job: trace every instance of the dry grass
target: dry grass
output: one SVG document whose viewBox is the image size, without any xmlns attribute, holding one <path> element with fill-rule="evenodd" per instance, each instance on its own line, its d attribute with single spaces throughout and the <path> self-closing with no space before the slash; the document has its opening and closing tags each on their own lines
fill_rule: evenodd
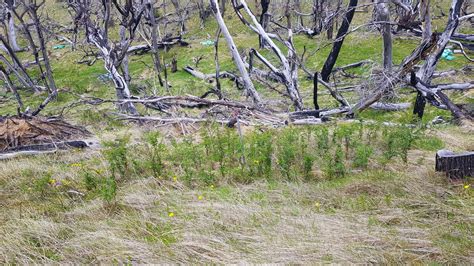
<svg viewBox="0 0 474 266">
<path fill-rule="evenodd" d="M 213 187 L 189 188 L 179 181 L 165 181 L 149 177 L 137 178 L 121 182 L 115 204 L 106 204 L 96 197 L 81 197 L 62 190 L 57 194 L 42 196 L 37 192 L 28 190 L 32 183 L 46 176 L 56 180 L 70 180 L 72 189 L 79 185 L 83 179 L 81 169 L 72 165 L 78 162 L 85 162 L 93 169 L 107 168 L 100 152 L 91 150 L 84 152 L 76 151 L 0 162 L 0 263 L 48 263 L 207 263 L 306 263 L 317 262 L 340 263 L 369 263 L 392 264 L 419 263 L 474 264 L 473 189 L 463 189 L 463 184 L 448 182 L 443 175 L 434 173 L 434 152 L 410 151 L 408 165 L 397 160 L 377 170 L 353 172 L 343 178 L 306 182 L 262 181 L 247 185 L 229 184 Z M 111 96 L 109 86 L 97 83 L 94 70 L 104 72 L 99 64 L 95 70 L 73 64 L 77 58 L 64 51 L 54 51 L 57 56 L 53 67 L 58 80 L 70 87 Z M 361 38 L 354 36 L 347 38 L 355 43 L 341 57 L 340 66 L 358 61 L 360 56 L 380 59 L 381 44 L 361 33 Z M 83 122 L 104 139 L 112 139 L 120 135 L 131 135 L 131 143 L 140 142 L 143 128 L 128 129 L 105 125 L 108 121 L 94 109 L 89 121 Z M 473 150 L 474 137 L 468 127 L 460 128 L 449 127 L 431 132 L 445 141 L 449 150 Z M 199 45 L 200 40 L 207 38 L 206 33 L 214 34 L 215 24 L 211 24 L 204 30 L 190 36 L 194 49 L 177 49 L 172 51 L 180 58 L 180 65 L 192 64 L 192 57 L 208 53 L 212 51 Z M 192 93 L 199 94 L 199 89 L 207 89 L 207 84 L 196 82 L 182 73 L 170 75 L 176 94 Z M 239 31 L 243 26 L 236 19 L 229 21 L 241 49 L 256 45 L 258 38 Z M 397 62 L 413 48 L 414 43 L 399 43 Z M 232 63 L 226 49 L 221 49 L 222 68 L 233 69 Z M 314 69 L 321 68 L 326 51 L 309 62 L 308 66 Z M 69 15 L 51 7 L 50 15 L 60 21 L 68 20 Z M 213 70 L 213 56 L 208 56 L 201 65 L 202 71 Z M 137 58 L 137 81 L 149 77 Z M 162 129 L 167 139 L 177 137 L 173 130 Z M 460 59 L 450 63 L 443 63 L 442 69 L 452 68 L 451 63 L 466 64 Z M 311 89 L 306 80 L 301 82 L 303 93 Z M 297 38 L 298 46 L 316 41 Z M 361 23 L 366 20 L 365 14 L 360 14 Z M 229 86 L 228 93 L 239 93 Z M 78 109 L 78 115 L 86 112 Z"/>
<path fill-rule="evenodd" d="M 322 262 L 343 263 L 474 263 L 473 245 L 473 192 L 459 184 L 447 182 L 444 177 L 433 172 L 433 152 L 411 151 L 408 165 L 398 162 L 387 165 L 386 169 L 352 174 L 344 178 L 306 183 L 277 181 L 260 182 L 249 185 L 228 185 L 191 189 L 181 184 L 180 180 L 167 182 L 154 178 L 133 179 L 122 185 L 115 205 L 105 205 L 102 200 L 77 197 L 50 197 L 40 198 L 24 190 L 24 184 L 36 179 L 45 172 L 52 173 L 53 178 L 64 178 L 79 182 L 80 172 L 68 169 L 73 162 L 101 158 L 98 152 L 90 151 L 85 153 L 77 152 L 0 162 L 0 258 L 2 263 L 51 263 L 64 262 L 87 263 L 298 263 Z M 448 147 L 453 149 L 467 144 L 447 137 Z M 469 143 L 469 138 L 453 129 L 449 129 L 453 136 L 463 136 L 463 140 Z"/>
</svg>

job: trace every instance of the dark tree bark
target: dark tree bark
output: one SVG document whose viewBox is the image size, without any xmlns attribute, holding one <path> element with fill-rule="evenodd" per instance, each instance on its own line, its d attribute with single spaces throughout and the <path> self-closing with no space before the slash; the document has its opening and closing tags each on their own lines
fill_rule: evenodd
<svg viewBox="0 0 474 266">
<path fill-rule="evenodd" d="M 268 24 L 270 20 L 270 14 L 268 14 L 270 4 L 270 0 L 262 0 L 261 2 L 262 12 L 260 18 L 260 23 L 265 31 L 267 30 Z M 265 41 L 262 36 L 259 36 L 259 43 L 260 49 L 261 49 L 265 48 L 266 44 Z"/>
<path fill-rule="evenodd" d="M 454 179 L 461 179 L 466 177 L 470 177 L 474 176 L 474 152 L 470 152 L 458 154 L 446 150 L 442 150 L 437 152 L 436 157 L 436 168 L 435 166 L 437 172 L 445 172 L 448 177 Z"/>
<path fill-rule="evenodd" d="M 322 80 L 328 83 L 329 78 L 337 60 L 338 56 L 343 44 L 346 35 L 349 29 L 351 23 L 354 16 L 355 10 L 359 0 L 350 0 L 346 14 L 341 26 L 339 30 L 337 35 L 336 40 L 330 53 L 325 63 L 321 72 Z"/>
<path fill-rule="evenodd" d="M 313 102 L 315 110 L 320 110 L 320 108 L 318 102 L 318 72 L 316 72 L 313 79 Z M 319 117 L 319 113 L 317 117 L 318 119 Z"/>
</svg>

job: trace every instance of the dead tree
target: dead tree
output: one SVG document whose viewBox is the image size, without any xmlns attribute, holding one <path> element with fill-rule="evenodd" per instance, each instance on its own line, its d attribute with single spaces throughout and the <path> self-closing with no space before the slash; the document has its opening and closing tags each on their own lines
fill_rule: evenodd
<svg viewBox="0 0 474 266">
<path fill-rule="evenodd" d="M 3 19 L 6 21 L 7 29 L 8 40 L 12 49 L 16 52 L 22 50 L 19 46 L 17 42 L 17 38 L 15 22 L 14 17 L 14 9 L 17 8 L 17 3 L 13 0 L 5 0 L 2 8 L 4 9 Z"/>
<path fill-rule="evenodd" d="M 422 38 L 425 40 L 430 38 L 432 34 L 431 16 L 430 7 L 430 0 L 421 0 L 420 7 L 420 19 L 423 24 L 423 29 Z"/>
<path fill-rule="evenodd" d="M 376 4 L 375 9 L 376 22 L 380 23 L 379 28 L 381 33 L 383 37 L 384 50 L 383 51 L 383 58 L 384 70 L 391 72 L 393 63 L 392 56 L 393 52 L 392 43 L 392 38 L 390 20 L 390 11 L 389 4 L 386 2 L 389 0 L 378 0 Z"/>
<path fill-rule="evenodd" d="M 321 72 L 321 76 L 323 81 L 328 82 L 333 69 L 336 63 L 337 59 L 350 25 L 354 16 L 355 10 L 359 0 L 350 0 L 346 13 L 338 33 L 332 49 L 325 63 Z"/>
<path fill-rule="evenodd" d="M 461 110 L 449 100 L 449 98 L 441 91 L 436 91 L 426 90 L 426 87 L 429 87 L 438 62 L 446 46 L 457 28 L 459 24 L 459 20 L 462 4 L 463 6 L 463 0 L 453 0 L 451 7 L 447 25 L 445 31 L 440 35 L 432 53 L 431 53 L 426 57 L 425 62 L 416 75 L 416 80 L 412 77 L 411 82 L 418 91 L 418 94 L 415 106 L 414 113 L 418 115 L 422 119 L 427 99 L 436 106 L 442 105 L 437 101 L 432 98 L 439 98 L 442 103 L 446 105 L 456 119 L 462 119 L 466 117 Z"/>
<path fill-rule="evenodd" d="M 53 77 L 49 59 L 49 53 L 46 45 L 47 41 L 44 32 L 42 20 L 37 13 L 44 5 L 45 1 L 30 1 L 22 0 L 16 3 L 11 0 L 8 4 L 11 6 L 10 15 L 16 18 L 29 44 L 29 49 L 32 53 L 35 59 L 33 66 L 37 67 L 39 71 L 39 80 L 44 82 L 45 87 L 35 80 L 26 69 L 28 64 L 23 64 L 19 58 L 18 51 L 13 48 L 10 35 L 9 40 L 0 33 L 0 41 L 6 52 L 6 56 L 0 54 L 0 67 L 1 77 L 7 85 L 10 91 L 14 94 L 18 104 L 18 112 L 20 116 L 36 116 L 53 100 L 57 97 L 58 91 Z M 18 91 L 24 88 L 31 89 L 35 92 L 45 91 L 47 89 L 48 95 L 35 110 L 29 106 L 25 106 Z"/>
<path fill-rule="evenodd" d="M 146 21 L 148 22 L 149 26 L 151 29 L 151 51 L 152 57 L 154 64 L 154 68 L 159 80 L 160 85 L 163 86 L 163 82 L 161 76 L 162 65 L 161 63 L 159 51 L 158 46 L 158 25 L 156 20 L 155 13 L 154 0 L 147 0 L 146 5 Z"/>
<path fill-rule="evenodd" d="M 304 108 L 303 102 L 298 87 L 298 61 L 295 48 L 293 42 L 293 32 L 291 28 L 288 28 L 288 39 L 280 43 L 284 44 L 288 50 L 287 56 L 285 56 L 279 47 L 275 43 L 268 33 L 264 29 L 248 6 L 245 0 L 240 0 L 240 4 L 237 0 L 232 0 L 232 2 L 234 9 L 241 21 L 260 36 L 277 57 L 281 64 L 281 69 L 275 66 L 255 49 L 252 49 L 250 53 L 251 62 L 253 62 L 253 58 L 255 57 L 259 60 L 275 74 L 281 79 L 286 88 L 288 94 L 296 110 L 303 110 Z M 242 9 L 245 11 L 250 19 L 248 22 L 240 11 Z M 250 62 L 250 69 L 251 71 L 254 65 Z M 273 34 L 272 37 L 276 37 Z"/>
<path fill-rule="evenodd" d="M 49 58 L 45 35 L 44 37 L 42 22 L 37 12 L 45 5 L 45 1 L 35 1 L 21 0 L 19 4 L 24 11 L 20 13 L 18 10 L 19 8 L 13 10 L 15 16 L 19 22 L 25 34 L 24 34 L 29 43 L 29 47 L 33 54 L 37 65 L 40 71 L 40 77 L 51 94 L 57 94 L 57 88 L 54 80 Z M 36 36 L 33 34 L 36 33 Z"/>
<path fill-rule="evenodd" d="M 261 6 L 262 10 L 260 18 L 260 23 L 265 31 L 267 30 L 268 24 L 269 24 L 271 15 L 269 13 L 270 0 L 262 0 L 261 2 Z M 261 49 L 265 48 L 265 44 L 266 45 L 264 40 L 260 35 L 259 38 L 259 43 L 260 49 Z"/>
<path fill-rule="evenodd" d="M 186 33 L 186 26 L 185 24 L 186 20 L 182 9 L 179 0 L 171 0 L 172 3 L 178 16 L 179 24 L 179 35 L 182 36 Z"/>
<path fill-rule="evenodd" d="M 104 62 L 104 67 L 110 75 L 114 83 L 117 97 L 120 100 L 126 100 L 132 98 L 127 80 L 127 75 L 126 62 L 128 51 L 135 37 L 135 33 L 145 11 L 145 4 L 142 2 L 139 3 L 128 0 L 122 5 L 115 0 L 105 0 L 96 5 L 89 0 L 78 0 L 68 5 L 74 12 L 76 28 L 84 27 L 87 42 L 94 45 L 98 50 L 101 57 Z M 110 28 L 113 10 L 119 13 L 121 17 L 120 28 L 120 39 L 117 43 L 110 40 Z M 118 105 L 121 111 L 127 112 L 136 115 L 138 113 L 133 103 L 124 101 Z M 94 21 L 101 21 L 100 25 Z"/>
<path fill-rule="evenodd" d="M 236 65 L 242 77 L 243 83 L 248 96 L 251 97 L 255 104 L 258 105 L 261 103 L 261 99 L 252 82 L 250 76 L 240 55 L 235 44 L 231 35 L 225 23 L 220 10 L 218 4 L 217 0 L 210 0 L 210 5 L 218 24 L 220 29 L 226 40 L 229 50 Z"/>
<path fill-rule="evenodd" d="M 450 13 L 446 28 L 442 34 L 432 34 L 429 40 L 425 39 L 411 54 L 404 59 L 402 63 L 391 77 L 380 85 L 375 92 L 363 98 L 355 105 L 354 105 L 348 115 L 353 116 L 354 112 L 363 110 L 381 99 L 386 92 L 392 87 L 400 83 L 405 81 L 408 74 L 412 73 L 411 78 L 411 85 L 416 88 L 421 96 L 422 101 L 417 101 L 415 105 L 415 113 L 422 117 L 427 99 L 433 106 L 439 107 L 443 106 L 451 111 L 454 117 L 462 119 L 466 118 L 464 112 L 451 102 L 443 91 L 429 85 L 433 75 L 437 64 L 447 44 L 453 35 L 459 24 L 460 12 L 463 0 L 453 0 L 451 4 Z M 424 59 L 425 62 L 416 75 L 413 72 L 416 65 Z"/>
</svg>

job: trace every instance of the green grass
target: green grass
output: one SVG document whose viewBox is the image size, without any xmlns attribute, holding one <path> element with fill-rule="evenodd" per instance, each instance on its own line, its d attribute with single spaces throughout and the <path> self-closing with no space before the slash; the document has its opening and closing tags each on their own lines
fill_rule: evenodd
<svg viewBox="0 0 474 266">
<path fill-rule="evenodd" d="M 467 264 L 472 262 L 474 196 L 471 177 L 453 183 L 434 171 L 434 152 L 444 148 L 456 151 L 473 150 L 474 139 L 468 130 L 451 125 L 427 126 L 436 116 L 450 117 L 449 112 L 428 106 L 423 120 L 413 128 L 402 126 L 414 123 L 412 112 L 384 112 L 368 110 L 359 115 L 360 122 L 332 122 L 320 126 L 273 128 L 261 127 L 243 127 L 243 134 L 211 123 L 186 127 L 187 133 L 175 127 L 156 128 L 153 124 L 138 125 L 117 120 L 113 113 L 117 111 L 111 103 L 98 106 L 83 105 L 66 109 L 65 118 L 90 129 L 103 143 L 101 150 L 71 151 L 0 162 L 0 263 L 107 263 L 119 264 L 154 263 L 180 264 L 263 263 L 308 263 Z M 114 84 L 98 81 L 97 76 L 106 72 L 100 59 L 92 66 L 78 65 L 79 53 L 64 50 L 53 50 L 51 56 L 55 80 L 61 89 L 59 97 L 49 105 L 43 115 L 53 115 L 83 97 L 115 98 Z M 215 37 L 216 23 L 210 20 L 204 29 L 199 28 L 197 18 L 192 18 L 186 39 L 191 43 L 190 47 L 174 47 L 162 54 L 166 63 L 174 57 L 178 58 L 179 72 L 169 73 L 170 95 L 201 95 L 213 85 L 196 79 L 180 69 L 193 63 L 193 58 L 204 56 L 197 69 L 208 74 L 214 71 L 214 48 L 201 46 L 200 41 Z M 375 69 L 381 64 L 382 43 L 377 33 L 361 30 L 347 38 L 337 62 L 337 67 L 368 59 L 373 60 Z M 132 90 L 141 95 L 167 95 L 154 78 L 151 55 L 131 56 Z M 295 36 L 295 46 L 300 53 L 304 46 L 312 50 L 321 49 L 307 59 L 306 66 L 312 71 L 320 70 L 331 48 L 324 36 L 315 37 Z M 226 20 L 240 52 L 248 54 L 249 49 L 258 45 L 258 38 L 228 11 Z M 396 65 L 418 45 L 419 40 L 394 38 L 394 61 Z M 224 41 L 221 37 L 219 55 L 222 70 L 237 72 Z M 307 106 L 311 103 L 312 84 L 301 71 L 299 78 L 301 91 Z M 244 101 L 244 97 L 231 82 L 223 81 L 223 91 L 228 98 Z M 460 68 L 469 62 L 457 55 L 454 61 L 441 60 L 438 69 Z M 46 95 L 21 91 L 27 106 L 37 106 Z M 5 102 L 1 94 L 0 115 L 17 113 L 13 98 Z M 351 82 L 362 82 L 372 73 L 372 65 L 349 71 L 359 77 Z M 413 90 L 405 87 L 393 101 L 414 102 Z M 280 100 L 281 96 L 258 84 L 257 90 L 268 100 Z M 49 15 L 61 21 L 68 19 L 66 12 L 58 12 L 61 3 L 55 3 Z M 338 103 L 328 95 L 321 95 L 322 108 L 336 107 Z M 443 82 L 472 80 L 470 75 L 439 80 Z M 451 94 L 455 102 L 473 101 L 464 95 Z M 355 24 L 365 23 L 367 14 L 356 14 Z M 358 94 L 350 93 L 345 96 L 353 103 L 358 99 Z M 434 26 L 441 30 L 444 21 L 436 19 Z M 140 108 L 144 114 L 157 115 L 161 114 Z M 277 63 L 275 56 L 264 50 L 271 61 Z M 383 126 L 387 120 L 401 125 Z"/>
</svg>

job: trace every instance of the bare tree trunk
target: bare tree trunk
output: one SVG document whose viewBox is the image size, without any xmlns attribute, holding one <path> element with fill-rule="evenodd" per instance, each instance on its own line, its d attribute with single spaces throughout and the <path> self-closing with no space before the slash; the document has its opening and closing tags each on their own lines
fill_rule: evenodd
<svg viewBox="0 0 474 266">
<path fill-rule="evenodd" d="M 322 80 L 328 82 L 333 69 L 336 63 L 339 53 L 341 49 L 347 32 L 354 16 L 355 10 L 359 0 L 350 0 L 347 11 L 337 35 L 336 40 L 330 53 L 321 72 Z"/>
<path fill-rule="evenodd" d="M 226 10 L 226 6 L 227 0 L 221 0 L 219 1 L 221 13 L 224 14 Z"/>
<path fill-rule="evenodd" d="M 129 58 L 128 53 L 125 53 L 125 54 L 121 63 L 121 66 L 124 79 L 128 86 L 130 86 L 131 82 L 131 78 L 129 70 Z M 121 25 L 119 30 L 120 40 L 122 46 L 126 45 L 127 41 L 126 32 L 127 28 L 122 25 Z"/>
<path fill-rule="evenodd" d="M 421 19 L 423 23 L 423 31 L 422 36 L 423 40 L 427 40 L 431 38 L 432 32 L 431 18 L 430 5 L 430 0 L 421 0 L 420 6 L 421 12 Z"/>
<path fill-rule="evenodd" d="M 210 0 L 211 8 L 213 11 L 218 24 L 226 40 L 229 49 L 232 55 L 234 61 L 241 74 L 247 94 L 251 97 L 256 105 L 258 105 L 261 103 L 261 99 L 252 82 L 250 76 L 240 55 L 235 44 L 231 35 L 224 21 L 221 13 L 218 7 L 217 0 Z"/>
<path fill-rule="evenodd" d="M 8 21 L 8 31 L 7 29 L 8 35 L 8 39 L 10 44 L 12 48 L 15 52 L 23 50 L 19 47 L 19 46 L 17 42 L 16 30 L 15 25 L 13 11 L 13 4 L 7 4 L 7 8 L 6 13 Z"/>
<path fill-rule="evenodd" d="M 180 30 L 179 35 L 182 36 L 184 35 L 186 31 L 185 22 L 185 17 L 183 16 L 183 12 L 180 5 L 179 0 L 171 0 L 172 3 L 175 8 L 177 14 L 178 14 L 180 26 Z"/>
<path fill-rule="evenodd" d="M 378 0 L 376 6 L 376 12 L 377 22 L 383 23 L 380 26 L 380 27 L 383 38 L 384 47 L 383 58 L 383 62 L 385 71 L 391 71 L 393 63 L 392 56 L 393 52 L 392 43 L 391 27 L 390 22 L 390 14 L 389 5 L 387 4 L 387 0 Z"/>
<path fill-rule="evenodd" d="M 269 7 L 270 3 L 270 0 L 262 0 L 261 2 L 262 12 L 260 18 L 260 23 L 264 29 L 266 31 L 270 20 L 270 14 L 268 14 Z M 266 44 L 264 38 L 263 40 L 262 36 L 259 36 L 259 43 L 260 49 L 261 49 L 265 48 Z"/>
<path fill-rule="evenodd" d="M 154 64 L 155 71 L 158 77 L 160 85 L 163 87 L 164 85 L 161 75 L 161 71 L 162 67 L 160 57 L 158 46 L 158 36 L 157 32 L 158 27 L 155 16 L 154 0 L 148 0 L 147 4 L 148 14 L 148 19 L 150 23 L 151 31 L 151 52 Z"/>
<path fill-rule="evenodd" d="M 36 93 L 40 91 L 31 78 L 28 74 L 26 70 L 23 66 L 20 60 L 15 53 L 3 35 L 0 34 L 0 42 L 2 42 L 11 58 L 13 62 L 13 66 L 10 69 L 16 73 L 18 78 L 26 87 L 30 87 L 34 89 Z M 1 58 L 3 58 L 3 55 L 0 55 Z"/>
</svg>

